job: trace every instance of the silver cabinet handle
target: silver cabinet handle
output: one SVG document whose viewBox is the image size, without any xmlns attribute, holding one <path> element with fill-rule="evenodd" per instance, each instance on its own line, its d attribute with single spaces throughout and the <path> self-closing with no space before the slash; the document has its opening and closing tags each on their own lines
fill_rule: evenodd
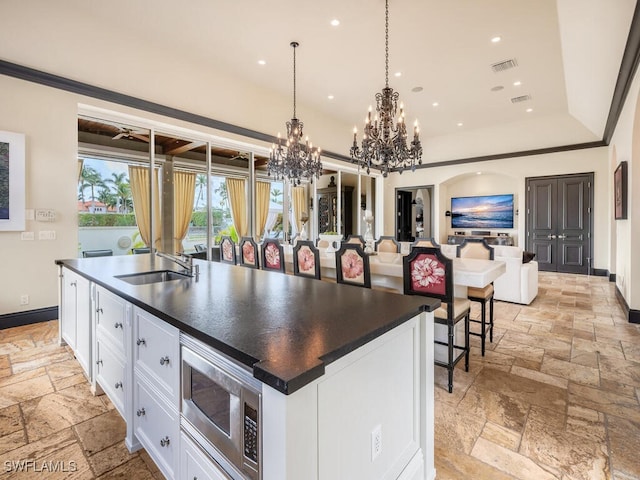
<svg viewBox="0 0 640 480">
<path fill-rule="evenodd" d="M 70 286 L 76 287 L 77 285 L 77 281 L 72 281 L 71 283 L 70 281 Z"/>
<path fill-rule="evenodd" d="M 166 437 L 160 440 L 160 444 L 162 447 L 169 446 L 170 442 L 170 440 L 168 436 L 164 436 Z"/>
<path fill-rule="evenodd" d="M 122 388 L 123 384 L 121 381 L 115 383 L 115 389 Z"/>
<path fill-rule="evenodd" d="M 96 313 L 102 314 L 103 313 L 103 309 L 101 308 L 97 308 L 96 311 Z"/>
<path fill-rule="evenodd" d="M 162 365 L 169 364 L 170 360 L 168 356 L 165 356 L 160 359 L 160 365 Z"/>
<path fill-rule="evenodd" d="M 144 408 L 141 408 L 137 410 L 136 415 L 139 417 L 146 415 L 144 414 L 146 413 Z"/>
<path fill-rule="evenodd" d="M 114 326 L 117 330 L 119 328 L 123 328 L 123 324 L 120 322 L 116 322 L 114 325 Z"/>
<path fill-rule="evenodd" d="M 102 365 L 103 363 L 103 362 L 101 359 L 96 361 L 96 365 Z"/>
<path fill-rule="evenodd" d="M 136 343 L 138 346 L 142 345 L 146 345 L 146 342 L 144 338 L 141 338 L 137 339 Z"/>
</svg>

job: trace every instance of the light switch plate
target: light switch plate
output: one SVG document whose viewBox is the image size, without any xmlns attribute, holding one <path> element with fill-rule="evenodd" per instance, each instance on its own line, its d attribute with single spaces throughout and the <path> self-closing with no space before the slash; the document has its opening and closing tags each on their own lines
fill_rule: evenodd
<svg viewBox="0 0 640 480">
<path fill-rule="evenodd" d="M 25 232 L 21 232 L 21 240 L 26 241 L 33 241 L 35 238 L 35 236 L 33 231 L 23 231 Z"/>
</svg>

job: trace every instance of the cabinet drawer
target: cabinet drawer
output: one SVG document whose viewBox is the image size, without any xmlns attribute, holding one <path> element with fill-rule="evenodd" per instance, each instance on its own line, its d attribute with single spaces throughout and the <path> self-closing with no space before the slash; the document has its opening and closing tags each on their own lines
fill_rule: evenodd
<svg viewBox="0 0 640 480">
<path fill-rule="evenodd" d="M 165 476 L 170 479 L 176 478 L 175 471 L 179 458 L 179 418 L 177 409 L 170 405 L 150 386 L 143 380 L 137 379 L 135 384 L 133 418 L 135 435 Z"/>
<path fill-rule="evenodd" d="M 97 381 L 119 412 L 124 417 L 125 394 L 124 390 L 129 387 L 125 384 L 125 360 L 121 352 L 116 350 L 106 342 L 98 340 L 96 344 L 96 359 Z"/>
<path fill-rule="evenodd" d="M 134 312 L 133 354 L 135 369 L 145 375 L 153 385 L 157 387 L 177 409 L 179 404 L 179 376 L 180 372 L 179 351 L 179 332 L 176 328 L 146 312 L 135 307 Z"/>
<path fill-rule="evenodd" d="M 103 334 L 109 336 L 112 343 L 124 352 L 124 344 L 125 340 L 124 328 L 126 324 L 126 310 L 127 302 L 123 299 L 103 288 L 98 286 L 96 289 L 96 329 L 98 335 Z"/>
<path fill-rule="evenodd" d="M 189 479 L 231 480 L 231 477 L 220 467 L 216 461 L 203 452 L 197 444 L 185 433 L 181 431 L 180 465 L 181 479 Z"/>
</svg>

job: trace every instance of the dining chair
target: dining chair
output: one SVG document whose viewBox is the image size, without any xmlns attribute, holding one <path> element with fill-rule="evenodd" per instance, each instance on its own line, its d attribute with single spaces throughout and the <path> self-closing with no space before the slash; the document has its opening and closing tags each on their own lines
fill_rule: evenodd
<svg viewBox="0 0 640 480">
<path fill-rule="evenodd" d="M 335 252 L 336 264 L 336 282 L 339 283 L 358 286 L 366 288 L 371 288 L 371 277 L 369 259 L 368 255 L 364 254 L 364 249 L 357 243 L 348 243 L 342 243 L 340 248 Z"/>
<path fill-rule="evenodd" d="M 256 243 L 252 237 L 242 237 L 239 242 L 240 250 L 239 264 L 246 267 L 251 268 L 260 269 L 260 261 L 258 247 Z"/>
<path fill-rule="evenodd" d="M 195 244 L 194 247 L 195 251 L 198 252 L 206 252 L 206 245 L 202 244 Z"/>
<path fill-rule="evenodd" d="M 220 242 L 220 262 L 234 265 L 237 263 L 235 243 L 230 236 L 222 236 Z"/>
<path fill-rule="evenodd" d="M 400 253 L 400 245 L 397 241 L 394 236 L 382 236 L 375 242 L 375 251 L 379 252 Z"/>
<path fill-rule="evenodd" d="M 480 324 L 481 328 L 480 332 L 470 332 L 470 334 L 481 338 L 481 352 L 483 357 L 485 354 L 486 336 L 487 330 L 489 331 L 489 341 L 493 342 L 494 308 L 494 289 L 493 282 L 483 288 L 471 287 L 467 288 L 468 299 L 472 301 L 480 303 L 481 309 L 481 321 L 471 319 L 471 322 Z M 487 244 L 486 239 L 482 238 L 465 238 L 457 248 L 457 257 L 462 258 L 470 258 L 494 260 L 494 249 Z M 489 321 L 487 322 L 486 308 L 489 303 Z"/>
<path fill-rule="evenodd" d="M 261 262 L 263 270 L 277 271 L 285 273 L 284 249 L 277 239 L 269 238 L 264 240 L 263 241 L 261 247 Z"/>
<path fill-rule="evenodd" d="M 447 341 L 434 340 L 435 345 L 447 346 L 447 361 L 434 358 L 435 365 L 447 368 L 448 372 L 448 391 L 452 394 L 453 386 L 453 373 L 456 365 L 464 356 L 465 362 L 465 371 L 469 371 L 469 333 L 470 303 L 468 299 L 454 296 L 453 269 L 453 260 L 446 257 L 438 247 L 414 247 L 408 256 L 403 258 L 403 290 L 405 295 L 420 295 L 440 299 L 442 304 L 434 313 L 434 323 L 447 325 Z M 464 321 L 464 345 L 457 344 L 454 333 L 456 326 L 460 321 Z"/>
<path fill-rule="evenodd" d="M 309 277 L 321 280 L 321 272 L 320 257 L 318 249 L 314 246 L 313 242 L 309 240 L 299 240 L 293 248 L 293 274 L 297 276 Z"/>
<path fill-rule="evenodd" d="M 83 256 L 83 258 L 98 257 L 109 256 L 113 256 L 113 251 L 110 249 L 101 249 L 97 250 L 86 250 L 82 252 Z"/>
<path fill-rule="evenodd" d="M 435 237 L 430 237 L 428 238 L 419 238 L 414 241 L 411 245 L 411 248 L 418 247 L 434 247 L 439 248 L 440 244 L 433 238 Z"/>
<path fill-rule="evenodd" d="M 346 243 L 349 244 L 358 244 L 364 249 L 366 245 L 366 243 L 364 239 L 361 235 L 351 234 L 347 236 Z"/>
</svg>

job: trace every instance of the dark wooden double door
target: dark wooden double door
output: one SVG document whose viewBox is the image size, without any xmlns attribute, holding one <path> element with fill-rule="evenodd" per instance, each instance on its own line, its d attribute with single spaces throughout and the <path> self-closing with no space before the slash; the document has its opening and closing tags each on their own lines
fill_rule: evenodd
<svg viewBox="0 0 640 480">
<path fill-rule="evenodd" d="M 527 219 L 527 228 L 526 249 L 535 253 L 539 270 L 586 274 L 590 274 L 593 246 L 593 173 L 575 175 L 528 178 L 526 191 Z"/>
</svg>

